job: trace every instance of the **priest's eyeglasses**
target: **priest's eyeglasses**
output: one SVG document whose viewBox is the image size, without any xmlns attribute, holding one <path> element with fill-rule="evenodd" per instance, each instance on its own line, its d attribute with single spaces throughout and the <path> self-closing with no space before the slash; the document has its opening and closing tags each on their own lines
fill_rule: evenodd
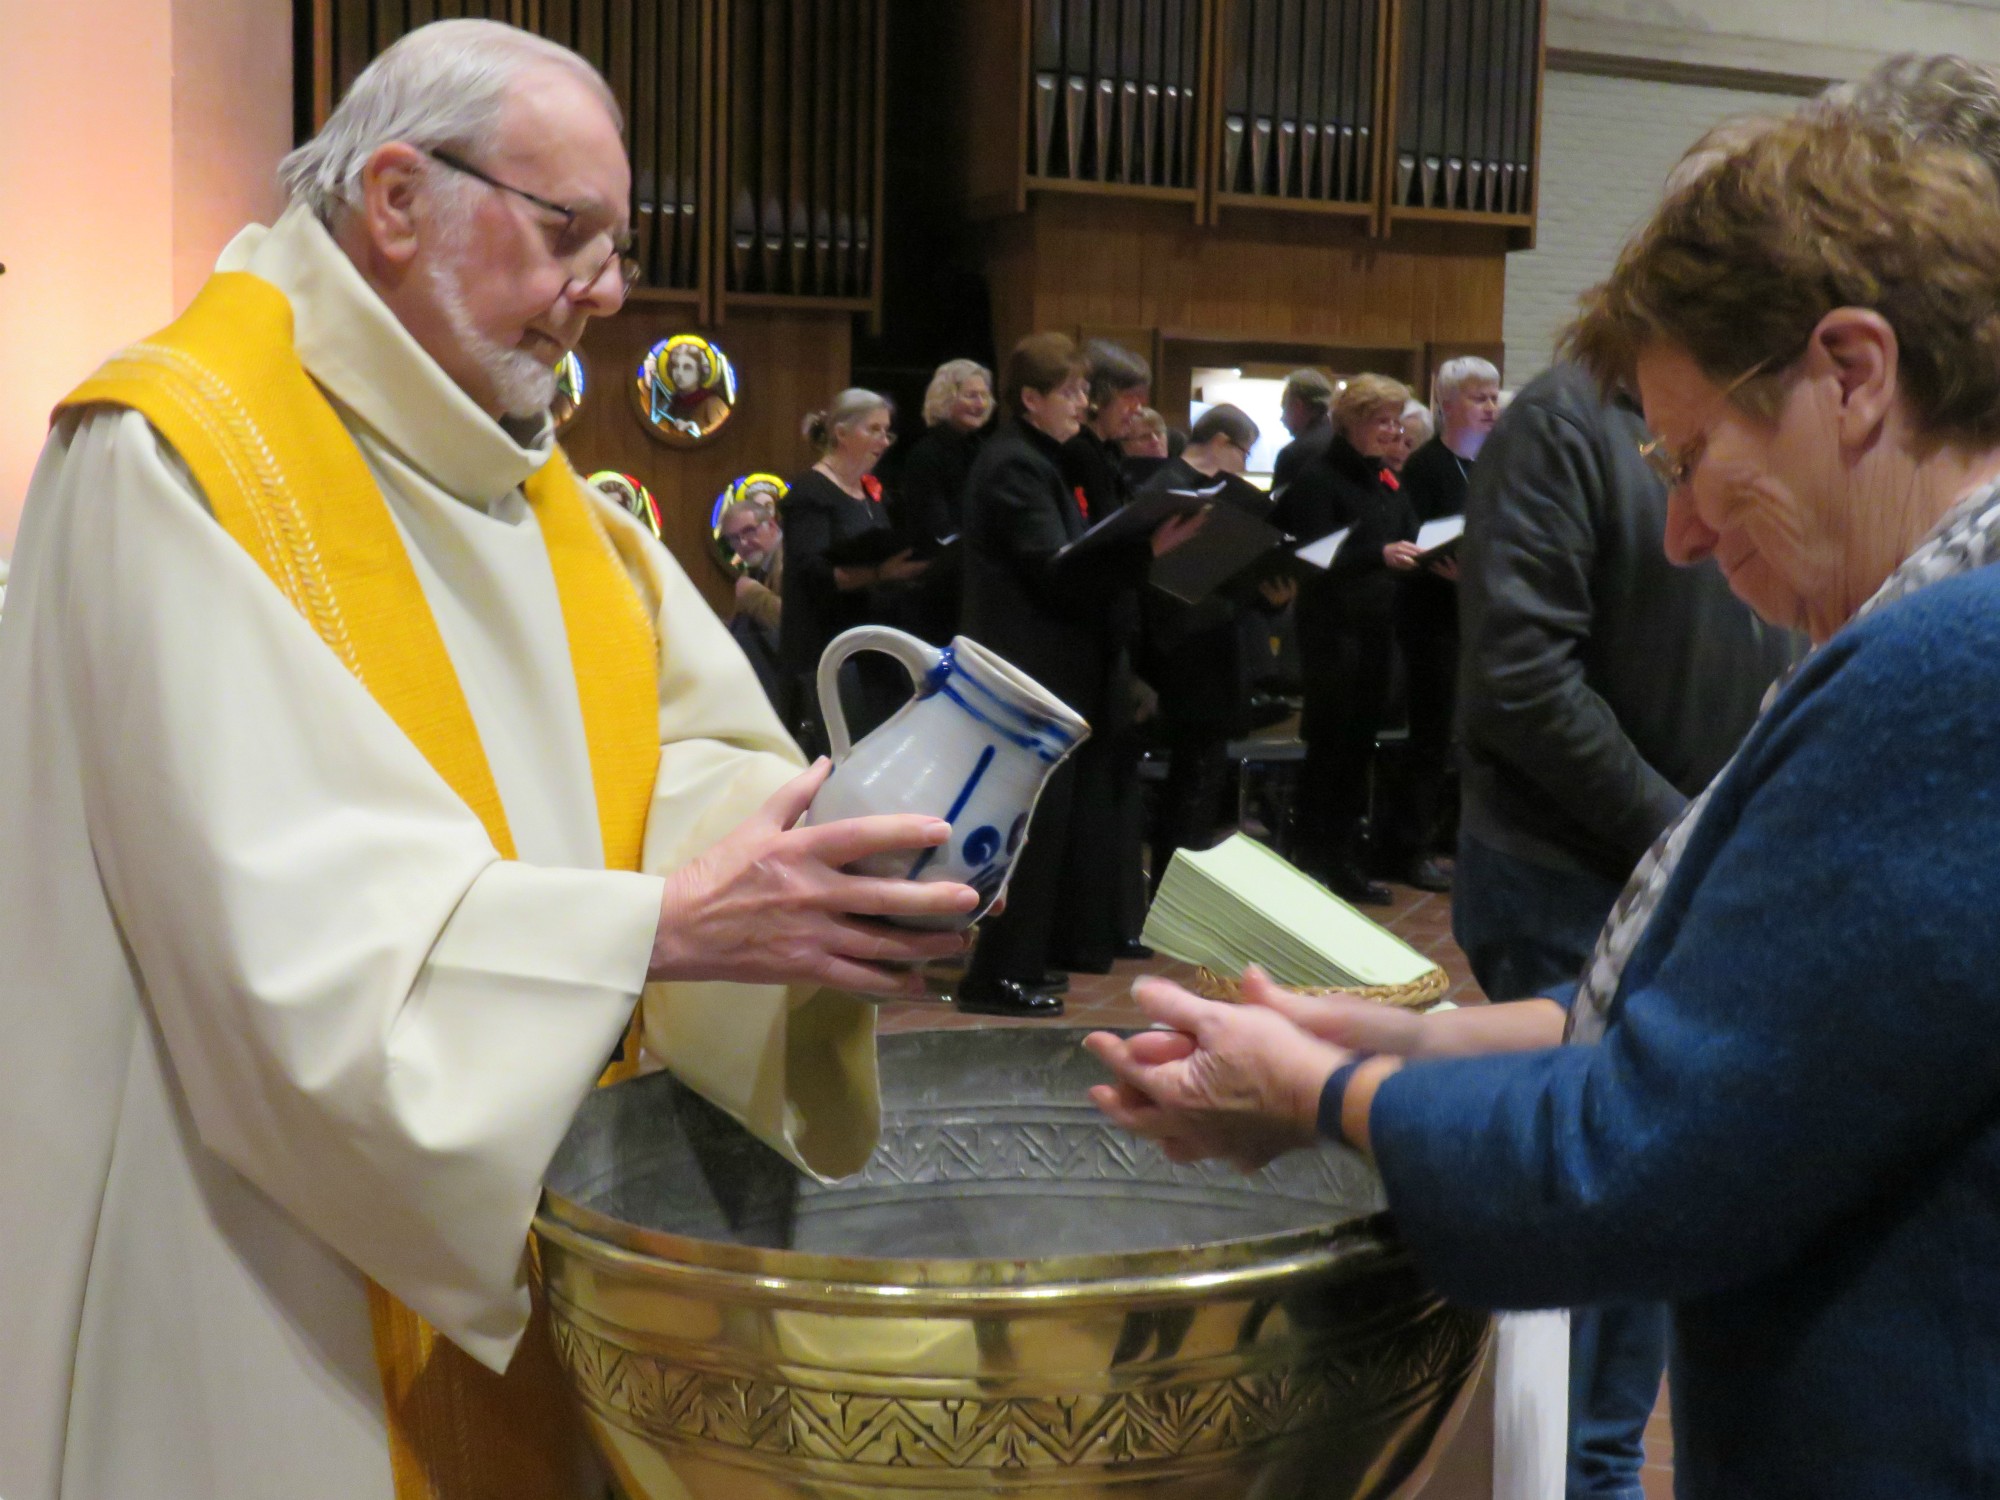
<svg viewBox="0 0 2000 1500">
<path fill-rule="evenodd" d="M 1671 494 L 1688 484 L 1705 454 L 1710 435 L 1706 429 L 1679 449 L 1668 449 L 1661 438 L 1652 437 L 1638 445 L 1638 453 Z M 1763 372 L 1772 361 L 1767 357 L 1730 382 L 1720 393 L 1716 404 L 1720 406 L 1751 380 Z"/>
<path fill-rule="evenodd" d="M 613 241 L 608 255 L 598 260 L 593 253 L 601 232 L 574 244 L 583 211 L 557 203 L 498 179 L 452 153 L 432 148 L 425 153 L 442 165 L 500 191 L 518 197 L 564 221 L 556 242 L 555 257 L 569 275 L 564 292 L 586 291 L 597 285 L 615 263 L 623 293 L 629 293 L 641 278 L 641 266 L 633 256 L 630 238 Z"/>
</svg>

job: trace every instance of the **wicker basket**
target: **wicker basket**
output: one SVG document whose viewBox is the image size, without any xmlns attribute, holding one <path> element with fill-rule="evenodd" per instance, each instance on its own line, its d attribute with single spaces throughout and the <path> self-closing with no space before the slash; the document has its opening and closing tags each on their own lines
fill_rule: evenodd
<svg viewBox="0 0 2000 1500">
<path fill-rule="evenodd" d="M 1429 1008 L 1444 997 L 1449 987 L 1449 978 L 1441 968 L 1433 967 L 1411 981 L 1398 985 L 1363 987 L 1345 990 L 1322 988 L 1300 990 L 1304 994 L 1347 994 L 1397 1008 L 1420 1011 Z M 1235 1002 L 1241 998 L 1239 981 L 1222 977 L 1205 968 L 1199 968 L 1187 988 L 1205 998 Z"/>
</svg>

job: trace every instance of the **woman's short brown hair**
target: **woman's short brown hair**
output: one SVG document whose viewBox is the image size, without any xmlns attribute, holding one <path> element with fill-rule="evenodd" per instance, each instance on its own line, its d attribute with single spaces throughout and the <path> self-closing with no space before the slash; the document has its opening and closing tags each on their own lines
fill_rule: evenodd
<svg viewBox="0 0 2000 1500">
<path fill-rule="evenodd" d="M 1399 416 L 1405 403 L 1413 398 L 1410 389 L 1400 381 L 1382 375 L 1369 373 L 1351 377 L 1340 386 L 1334 402 L 1333 413 L 1336 426 L 1342 434 L 1351 437 L 1357 428 L 1364 425 L 1383 407 L 1393 407 Z"/>
<path fill-rule="evenodd" d="M 1028 335 L 1015 345 L 1004 365 L 1001 398 L 1004 409 L 1017 415 L 1024 413 L 1020 395 L 1027 389 L 1045 396 L 1086 371 L 1085 361 L 1072 340 L 1061 333 L 1046 332 Z"/>
<path fill-rule="evenodd" d="M 1782 386 L 1773 378 L 1797 361 L 1823 316 L 1840 307 L 1873 309 L 1898 337 L 1900 384 L 1917 425 L 1936 440 L 2000 441 L 2000 191 L 1979 158 L 1948 143 L 1908 139 L 1854 111 L 1821 107 L 1755 128 L 1726 125 L 1691 150 L 1683 180 L 1621 254 L 1611 278 L 1585 295 L 1580 316 L 1563 337 L 1563 349 L 1609 388 L 1632 386 L 1638 356 L 1651 344 L 1678 346 L 1720 387 L 1761 366 L 1766 373 L 1744 385 L 1736 399 L 1745 410 L 1769 419 Z"/>
</svg>

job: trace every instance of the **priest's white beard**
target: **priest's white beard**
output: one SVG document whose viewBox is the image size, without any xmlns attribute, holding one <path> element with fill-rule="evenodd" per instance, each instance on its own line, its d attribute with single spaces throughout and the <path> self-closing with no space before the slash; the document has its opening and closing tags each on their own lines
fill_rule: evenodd
<svg viewBox="0 0 2000 1500">
<path fill-rule="evenodd" d="M 476 327 L 469 310 L 454 256 L 445 256 L 431 262 L 429 272 L 433 290 L 452 333 L 492 384 L 505 417 L 536 420 L 552 406 L 556 392 L 555 370 L 533 355 L 493 340 Z"/>
</svg>

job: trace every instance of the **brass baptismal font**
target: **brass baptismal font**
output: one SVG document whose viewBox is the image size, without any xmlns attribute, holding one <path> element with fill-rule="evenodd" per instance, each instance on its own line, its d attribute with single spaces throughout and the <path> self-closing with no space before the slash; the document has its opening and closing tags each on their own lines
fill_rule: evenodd
<svg viewBox="0 0 2000 1500">
<path fill-rule="evenodd" d="M 557 1350 L 594 1435 L 630 1500 L 936 1500 L 985 1494 L 1072 1500 L 1356 1500 L 1412 1494 L 1457 1420 L 1488 1342 L 1488 1319 L 1449 1306 L 1425 1286 L 1389 1223 L 1380 1182 L 1362 1158 L 1340 1146 L 1295 1153 L 1246 1178 L 1221 1165 L 1180 1166 L 1101 1119 L 1084 1092 L 1104 1076 L 1074 1030 L 990 1028 L 889 1035 L 881 1044 L 885 1115 L 882 1145 L 862 1174 L 830 1185 L 810 1180 L 665 1073 L 599 1091 L 587 1101 L 551 1170 L 536 1231 Z"/>
</svg>

